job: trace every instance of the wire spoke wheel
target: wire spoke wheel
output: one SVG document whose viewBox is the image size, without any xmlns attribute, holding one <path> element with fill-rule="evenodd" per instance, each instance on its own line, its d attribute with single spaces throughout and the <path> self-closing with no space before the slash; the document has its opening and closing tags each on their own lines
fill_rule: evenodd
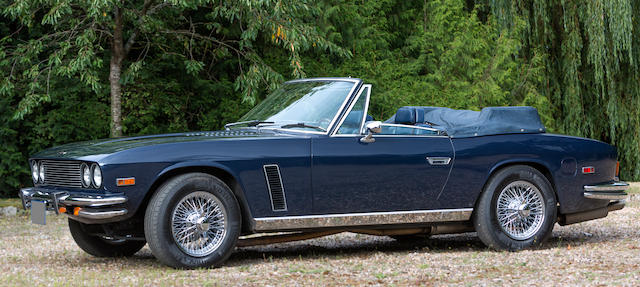
<svg viewBox="0 0 640 287">
<path fill-rule="evenodd" d="M 503 188 L 498 196 L 496 210 L 496 218 L 501 229 L 511 238 L 517 240 L 526 240 L 530 238 L 539 231 L 543 224 L 545 215 L 545 204 L 543 196 L 539 189 L 533 184 L 527 181 L 520 180 L 512 182 Z"/>
<path fill-rule="evenodd" d="M 203 191 L 197 191 L 189 194 L 180 200 L 173 210 L 171 218 L 171 227 L 173 238 L 179 248 L 187 254 L 196 257 L 203 257 L 209 255 L 218 249 L 224 240 L 227 233 L 228 220 L 225 215 L 226 211 L 222 203 L 216 196 L 211 193 Z"/>
</svg>

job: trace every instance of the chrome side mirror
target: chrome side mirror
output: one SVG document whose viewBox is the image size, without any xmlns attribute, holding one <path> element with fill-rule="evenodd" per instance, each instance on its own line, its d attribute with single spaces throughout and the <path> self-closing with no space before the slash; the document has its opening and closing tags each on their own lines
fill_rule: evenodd
<svg viewBox="0 0 640 287">
<path fill-rule="evenodd" d="M 382 129 L 381 127 L 382 123 L 379 121 L 369 121 L 365 123 L 365 129 L 367 133 L 368 134 L 364 137 L 360 138 L 360 142 L 365 143 L 371 143 L 375 142 L 375 138 L 374 140 L 373 135 L 375 133 L 380 133 Z"/>
</svg>

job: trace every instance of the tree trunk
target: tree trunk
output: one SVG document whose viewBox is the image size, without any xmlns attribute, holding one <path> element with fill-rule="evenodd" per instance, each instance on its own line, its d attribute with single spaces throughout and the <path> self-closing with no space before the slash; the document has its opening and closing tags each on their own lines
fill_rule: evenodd
<svg viewBox="0 0 640 287">
<path fill-rule="evenodd" d="M 122 136 L 122 121 L 121 117 L 122 113 L 122 103 L 121 105 L 122 88 L 120 80 L 121 78 L 122 63 L 124 59 L 125 55 L 123 44 L 123 33 L 122 35 L 123 28 L 122 17 L 120 9 L 116 7 L 114 15 L 115 24 L 111 51 L 110 70 L 109 76 L 111 101 L 111 128 L 110 137 L 118 137 Z"/>
</svg>

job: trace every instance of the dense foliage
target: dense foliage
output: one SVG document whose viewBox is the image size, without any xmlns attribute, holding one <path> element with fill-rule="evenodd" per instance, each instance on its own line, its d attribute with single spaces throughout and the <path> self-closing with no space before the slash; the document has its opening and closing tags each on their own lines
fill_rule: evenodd
<svg viewBox="0 0 640 287">
<path fill-rule="evenodd" d="M 619 148 L 623 179 L 639 179 L 640 79 L 638 71 L 640 60 L 640 6 L 631 0 L 609 1 L 532 0 L 520 1 L 492 0 L 357 1 L 343 0 L 292 1 L 124 1 L 0 0 L 0 68 L 0 195 L 13 196 L 17 188 L 30 183 L 26 160 L 28 155 L 47 147 L 67 142 L 108 137 L 113 131 L 113 68 L 117 14 L 121 13 L 123 39 L 135 39 L 121 61 L 120 93 L 122 133 L 129 135 L 194 130 L 211 130 L 237 119 L 284 79 L 308 76 L 355 76 L 374 84 L 371 114 L 377 119 L 387 119 L 401 105 L 432 105 L 474 109 L 499 105 L 530 105 L 538 108 L 549 131 L 596 138 L 615 144 Z"/>
</svg>

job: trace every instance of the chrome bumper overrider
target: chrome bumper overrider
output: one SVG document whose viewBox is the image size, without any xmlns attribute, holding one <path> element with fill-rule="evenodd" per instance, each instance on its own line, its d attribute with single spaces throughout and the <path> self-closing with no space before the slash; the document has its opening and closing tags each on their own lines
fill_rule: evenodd
<svg viewBox="0 0 640 287">
<path fill-rule="evenodd" d="M 590 199 L 613 200 L 623 200 L 627 198 L 628 194 L 624 191 L 629 188 L 629 184 L 625 182 L 617 181 L 612 182 L 608 183 L 593 185 L 588 185 L 584 186 L 584 197 Z"/>
<path fill-rule="evenodd" d="M 107 219 L 127 214 L 127 209 L 116 206 L 126 202 L 127 198 L 123 196 L 79 195 L 70 195 L 67 191 L 52 190 L 33 187 L 35 188 L 24 188 L 20 190 L 19 195 L 24 209 L 27 210 L 31 207 L 31 201 L 36 200 L 44 202 L 47 210 L 52 211 L 59 215 L 59 207 L 65 207 L 70 212 L 76 207 L 81 207 L 76 216 L 72 213 L 64 213 L 67 215 L 92 220 Z"/>
</svg>

